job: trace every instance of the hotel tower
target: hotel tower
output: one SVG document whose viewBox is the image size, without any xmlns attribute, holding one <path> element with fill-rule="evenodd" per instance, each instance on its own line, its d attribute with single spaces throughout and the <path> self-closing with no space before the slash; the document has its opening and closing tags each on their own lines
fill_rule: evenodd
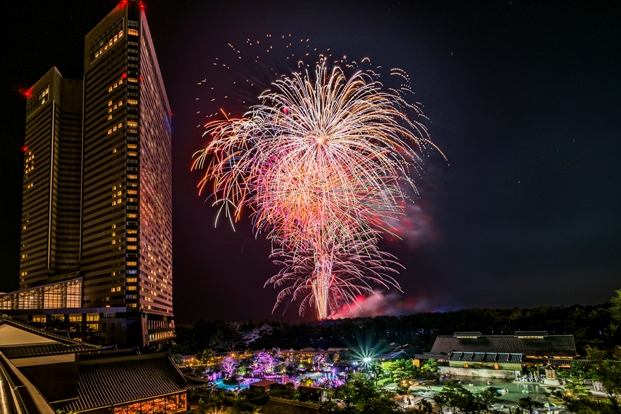
<svg viewBox="0 0 621 414">
<path fill-rule="evenodd" d="M 140 1 L 124 0 L 85 37 L 84 80 L 65 79 L 54 67 L 27 92 L 27 100 L 20 275 L 20 290 L 0 295 L 0 311 L 38 324 L 66 326 L 106 345 L 146 346 L 172 337 L 174 332 L 172 297 L 172 190 L 170 109 L 145 14 Z"/>
</svg>

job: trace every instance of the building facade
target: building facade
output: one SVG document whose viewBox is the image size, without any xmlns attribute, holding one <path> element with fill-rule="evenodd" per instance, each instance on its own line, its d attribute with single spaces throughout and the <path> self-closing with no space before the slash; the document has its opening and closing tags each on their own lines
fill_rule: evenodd
<svg viewBox="0 0 621 414">
<path fill-rule="evenodd" d="M 503 378 L 511 379 L 522 374 L 528 367 L 538 367 L 569 368 L 571 364 L 578 356 L 573 335 L 550 335 L 545 331 L 517 331 L 510 335 L 485 335 L 480 332 L 456 332 L 452 335 L 438 335 L 434 342 L 430 353 L 415 356 L 418 360 L 429 359 L 434 359 L 444 362 L 439 371 L 445 374 L 465 376 L 477 376 Z"/>
<path fill-rule="evenodd" d="M 170 356 L 159 352 L 141 355 L 137 348 L 118 350 L 107 350 L 95 345 L 86 344 L 52 332 L 41 330 L 0 314 L 0 382 L 3 386 L 0 395 L 0 413 L 42 414 L 66 413 L 115 414 L 172 413 L 185 412 L 188 408 L 188 390 L 206 385 L 206 382 L 184 376 L 175 365 Z"/>
<path fill-rule="evenodd" d="M 172 294 L 172 162 L 170 110 L 145 14 L 140 1 L 124 0 L 85 37 L 84 81 L 67 80 L 54 68 L 30 89 L 27 104 L 20 291 L 0 296 L 0 308 L 13 314 L 28 313 L 35 322 L 48 322 L 53 316 L 94 331 L 104 344 L 145 345 L 172 337 L 174 330 Z M 69 280 L 72 287 L 80 291 L 79 305 L 60 300 L 51 305 L 48 292 L 67 290 Z"/>
</svg>

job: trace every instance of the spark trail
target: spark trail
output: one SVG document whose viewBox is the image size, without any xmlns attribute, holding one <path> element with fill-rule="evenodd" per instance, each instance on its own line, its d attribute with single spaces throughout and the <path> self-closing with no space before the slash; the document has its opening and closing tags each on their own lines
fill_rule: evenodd
<svg viewBox="0 0 621 414">
<path fill-rule="evenodd" d="M 231 221 L 239 221 L 244 210 L 249 209 L 255 231 L 266 235 L 273 244 L 272 259 L 283 268 L 265 283 L 281 288 L 274 309 L 288 300 L 301 301 L 299 311 L 302 315 L 310 305 L 320 320 L 361 294 L 372 294 L 373 284 L 400 289 L 398 283 L 391 275 L 399 265 L 394 257 L 378 249 L 378 242 L 382 233 L 392 234 L 394 219 L 403 214 L 405 203 L 411 202 L 404 187 L 416 188 L 412 176 L 422 168 L 420 153 L 436 146 L 430 141 L 427 129 L 417 118 L 424 117 L 419 107 L 407 102 L 404 90 L 385 88 L 374 71 L 357 70 L 349 77 L 340 66 L 329 67 L 326 59 L 322 58 L 311 72 L 307 69 L 280 78 L 272 83 L 272 89 L 259 95 L 259 103 L 250 107 L 243 117 L 208 122 L 205 127 L 212 140 L 195 155 L 193 169 L 204 168 L 205 174 L 199 184 L 201 193 L 212 182 L 214 202 Z M 393 74 L 407 78 L 406 74 L 397 70 Z"/>
</svg>

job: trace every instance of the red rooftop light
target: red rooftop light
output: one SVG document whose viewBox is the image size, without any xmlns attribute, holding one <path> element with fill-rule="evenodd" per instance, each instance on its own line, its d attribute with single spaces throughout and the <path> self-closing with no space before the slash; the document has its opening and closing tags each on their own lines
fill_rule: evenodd
<svg viewBox="0 0 621 414">
<path fill-rule="evenodd" d="M 122 79 L 126 79 L 127 77 L 127 73 L 123 73 L 121 76 Z"/>
<path fill-rule="evenodd" d="M 29 147 L 25 145 L 24 144 L 21 148 L 21 149 L 24 153 L 28 151 L 29 149 Z"/>
</svg>

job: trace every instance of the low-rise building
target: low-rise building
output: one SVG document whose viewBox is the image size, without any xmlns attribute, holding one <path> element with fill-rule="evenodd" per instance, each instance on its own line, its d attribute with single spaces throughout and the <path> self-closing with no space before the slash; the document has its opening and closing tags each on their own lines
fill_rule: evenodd
<svg viewBox="0 0 621 414">
<path fill-rule="evenodd" d="M 188 390 L 205 384 L 199 381 L 193 381 L 182 374 L 168 355 L 161 353 L 141 355 L 138 348 L 121 350 L 109 349 L 76 341 L 65 335 L 42 330 L 4 315 L 0 315 L 0 382 L 8 385 L 0 387 L 0 398 L 7 407 L 20 408 L 14 412 L 26 414 L 52 413 L 57 410 L 76 413 L 105 414 L 175 413 L 187 410 L 187 398 Z"/>
<path fill-rule="evenodd" d="M 480 332 L 456 332 L 452 335 L 438 335 L 429 354 L 417 355 L 419 359 L 426 357 L 445 361 L 444 366 L 440 367 L 440 371 L 447 374 L 458 375 L 486 376 L 512 378 L 517 374 L 521 374 L 527 366 L 552 366 L 556 368 L 561 368 L 569 367 L 573 359 L 577 357 L 575 342 L 573 335 L 550 335 L 545 331 L 517 331 L 512 335 L 484 335 Z"/>
</svg>

